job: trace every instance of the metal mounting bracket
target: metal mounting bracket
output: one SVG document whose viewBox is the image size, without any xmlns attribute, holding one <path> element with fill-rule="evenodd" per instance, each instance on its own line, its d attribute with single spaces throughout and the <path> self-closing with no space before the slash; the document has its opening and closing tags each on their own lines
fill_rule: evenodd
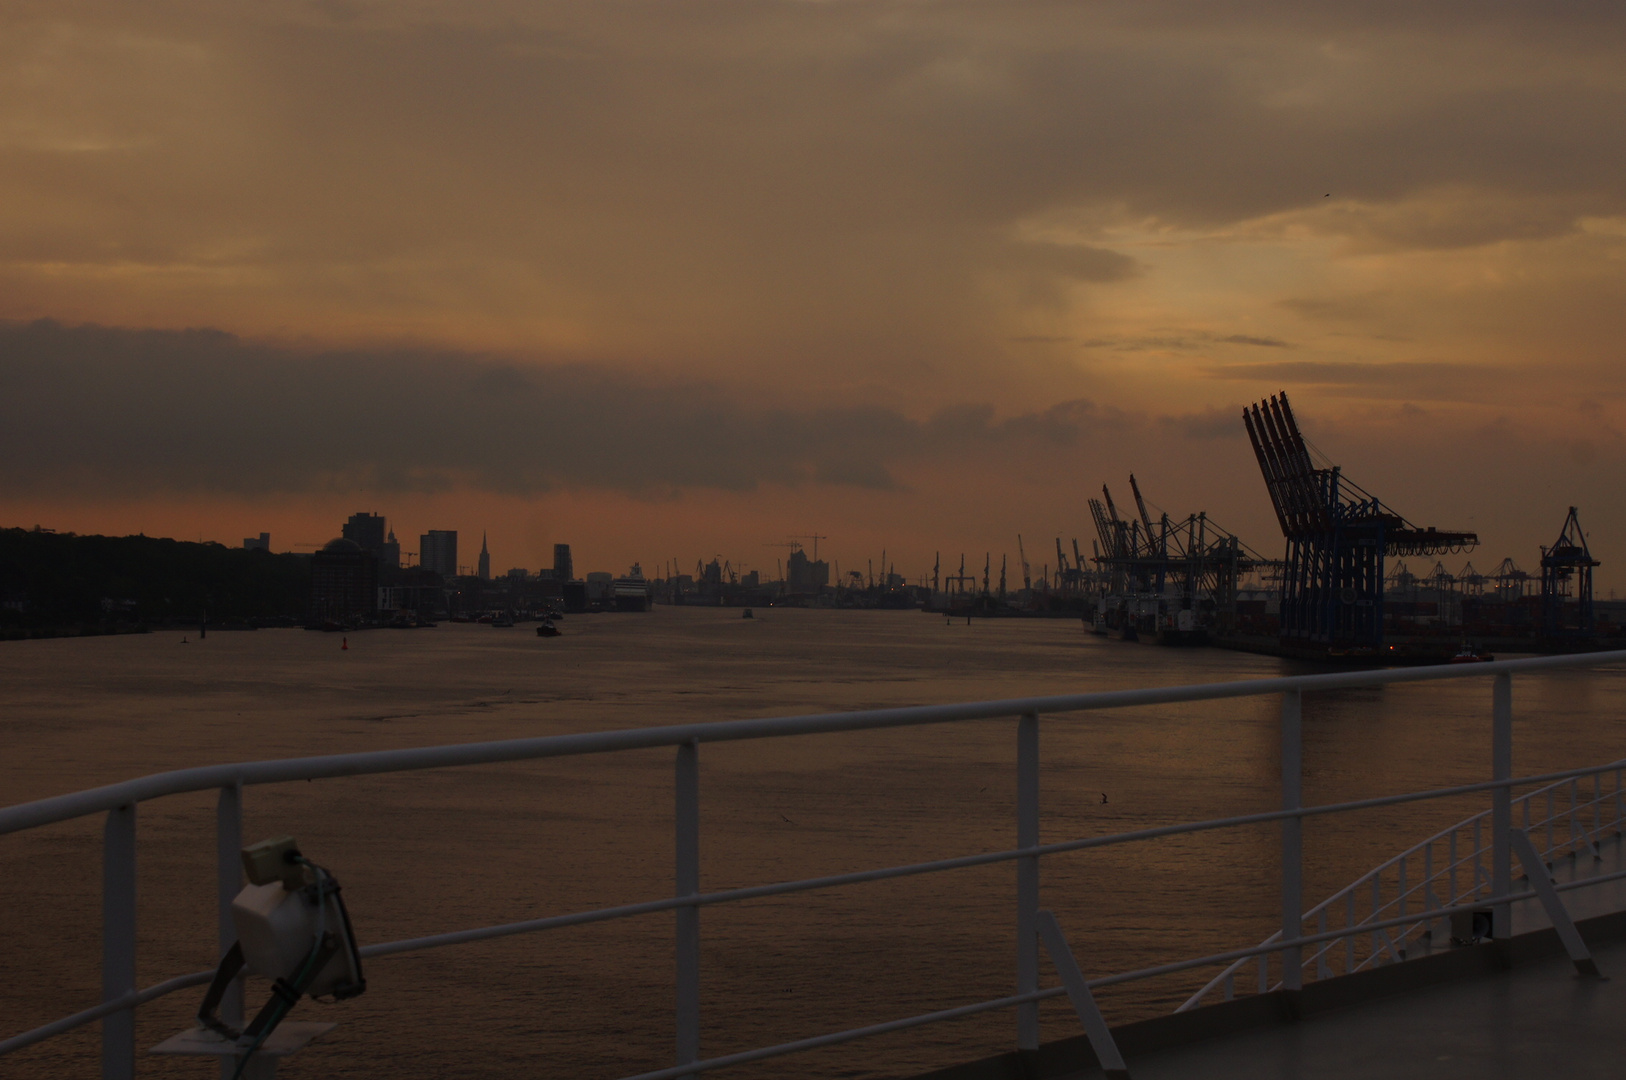
<svg viewBox="0 0 1626 1080">
<path fill-rule="evenodd" d="M 1570 829 L 1572 841 L 1579 839 L 1592 854 L 1594 861 L 1602 861 L 1602 855 L 1596 844 L 1593 834 L 1571 816 Z"/>
<path fill-rule="evenodd" d="M 1077 1015 L 1084 1027 L 1092 1048 L 1107 1080 L 1131 1080 L 1129 1072 L 1108 1027 L 1078 966 L 1053 913 L 1047 909 L 1038 911 L 1036 921 L 1039 937 L 1057 970 Z"/>
<path fill-rule="evenodd" d="M 1515 828 L 1509 832 L 1510 842 L 1558 935 L 1579 974 L 1590 977 L 1600 977 L 1600 973 L 1585 944 L 1556 891 L 1549 870 L 1539 856 L 1524 830 Z"/>
</svg>

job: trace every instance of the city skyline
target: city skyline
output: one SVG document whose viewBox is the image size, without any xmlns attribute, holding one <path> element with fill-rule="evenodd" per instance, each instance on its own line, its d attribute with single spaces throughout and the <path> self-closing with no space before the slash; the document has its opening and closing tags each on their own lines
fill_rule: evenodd
<svg viewBox="0 0 1626 1080">
<path fill-rule="evenodd" d="M 322 544 L 357 506 L 383 507 L 406 548 L 430 525 L 489 531 L 495 566 L 545 566 L 556 541 L 606 570 L 717 555 L 771 572 L 773 541 L 816 530 L 844 568 L 887 550 L 911 580 L 940 552 L 1015 554 L 1015 539 L 1091 538 L 1086 499 L 1134 472 L 1157 505 L 1208 514 L 1266 554 L 1283 545 L 1241 423 L 1242 405 L 1286 388 L 1311 439 L 1351 477 L 1410 518 L 1478 532 L 1476 559 L 1534 564 L 1574 504 L 1599 559 L 1600 592 L 1626 584 L 1626 274 L 1625 14 L 1604 6 L 1402 6 L 982 3 L 512 5 L 504 3 L 225 8 L 179 0 L 155 5 L 10 6 L 0 18 L 10 61 L 0 72 L 0 206 L 0 523 L 88 532 Z"/>
</svg>

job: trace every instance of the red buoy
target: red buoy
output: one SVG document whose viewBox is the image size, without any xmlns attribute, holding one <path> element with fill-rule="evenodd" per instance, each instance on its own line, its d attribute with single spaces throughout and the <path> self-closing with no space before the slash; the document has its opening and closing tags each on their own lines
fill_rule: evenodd
<svg viewBox="0 0 1626 1080">
<path fill-rule="evenodd" d="M 345 636 L 341 645 L 341 650 L 348 650 L 348 640 Z"/>
</svg>

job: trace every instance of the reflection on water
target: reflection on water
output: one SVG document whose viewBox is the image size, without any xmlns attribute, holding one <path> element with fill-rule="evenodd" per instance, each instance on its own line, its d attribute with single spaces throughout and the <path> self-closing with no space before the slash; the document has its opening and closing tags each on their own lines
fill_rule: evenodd
<svg viewBox="0 0 1626 1080">
<path fill-rule="evenodd" d="M 1304 670 L 1269 657 L 1105 642 L 1069 621 L 1017 620 L 954 624 L 913 612 L 727 611 L 662 608 L 643 616 L 571 616 L 560 639 L 540 640 L 525 627 L 452 626 L 336 637 L 301 631 L 220 632 L 180 645 L 181 634 L 9 643 L 0 648 L 0 777 L 8 804 L 185 765 L 710 720 L 1260 677 Z M 663 751 L 249 789 L 247 837 L 289 832 L 340 877 L 363 943 L 670 894 L 672 753 Z M 340 1021 L 336 1034 L 283 1067 L 285 1076 L 617 1076 L 671 1063 L 672 915 L 661 915 L 374 962 L 366 997 L 335 1006 L 301 1004 L 298 1016 Z M 703 1052 L 708 1056 L 1007 994 L 1014 986 L 1013 867 L 1005 865 L 718 908 L 703 912 Z M 941 857 L 1014 845 L 1014 720 L 702 747 L 702 887 L 717 888 Z M 1276 700 L 1243 699 L 1043 720 L 1043 836 L 1048 841 L 1277 806 Z M 1278 831 L 1261 826 L 1046 859 L 1042 889 L 1091 975 L 1257 942 L 1274 927 Z M 1481 779 L 1489 772 L 1489 681 L 1315 694 L 1305 699 L 1306 800 L 1320 802 Z M 99 820 L 0 838 L 0 922 L 8 978 L 0 982 L 5 1034 L 90 1005 L 99 995 Z M 213 964 L 212 796 L 166 798 L 141 808 L 141 985 Z M 1517 769 L 1528 773 L 1626 756 L 1621 671 L 1520 678 L 1515 688 Z M 719 1074 L 812 1077 L 905 1075 L 1009 1048 L 1015 1018 L 995 1014 Z M 1307 899 L 1318 899 L 1401 847 L 1483 805 L 1463 799 L 1307 824 Z M 4 1075 L 44 1077 L 94 1072 L 94 1027 L 7 1058 Z M 1206 972 L 1109 990 L 1101 1003 L 1115 1022 L 1166 1011 L 1209 976 Z M 143 1048 L 185 1026 L 197 995 L 188 991 L 142 1010 L 138 1025 Z M 205 1077 L 206 1062 L 151 1059 L 142 1075 Z M 1046 1039 L 1075 1033 L 1065 1004 L 1043 1010 Z"/>
</svg>

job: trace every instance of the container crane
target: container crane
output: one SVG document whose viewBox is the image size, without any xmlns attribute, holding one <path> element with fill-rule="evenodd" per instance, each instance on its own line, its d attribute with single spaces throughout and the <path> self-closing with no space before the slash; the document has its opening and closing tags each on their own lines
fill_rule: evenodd
<svg viewBox="0 0 1626 1080">
<path fill-rule="evenodd" d="M 1589 634 L 1593 631 L 1593 568 L 1601 564 L 1590 553 L 1586 538 L 1579 524 L 1576 507 L 1571 506 L 1558 538 L 1552 547 L 1542 547 L 1541 572 L 1541 594 L 1543 613 L 1543 632 L 1549 636 Z M 1572 577 L 1575 581 L 1574 598 L 1576 602 L 1574 625 L 1565 616 Z"/>
<path fill-rule="evenodd" d="M 1242 410 L 1244 423 L 1287 545 L 1287 567 L 1281 595 L 1281 638 L 1319 650 L 1373 652 L 1382 646 L 1384 562 L 1387 556 L 1431 556 L 1468 550 L 1479 543 L 1476 533 L 1417 527 L 1371 494 L 1349 480 L 1338 466 L 1315 466 L 1284 392 Z"/>
</svg>

